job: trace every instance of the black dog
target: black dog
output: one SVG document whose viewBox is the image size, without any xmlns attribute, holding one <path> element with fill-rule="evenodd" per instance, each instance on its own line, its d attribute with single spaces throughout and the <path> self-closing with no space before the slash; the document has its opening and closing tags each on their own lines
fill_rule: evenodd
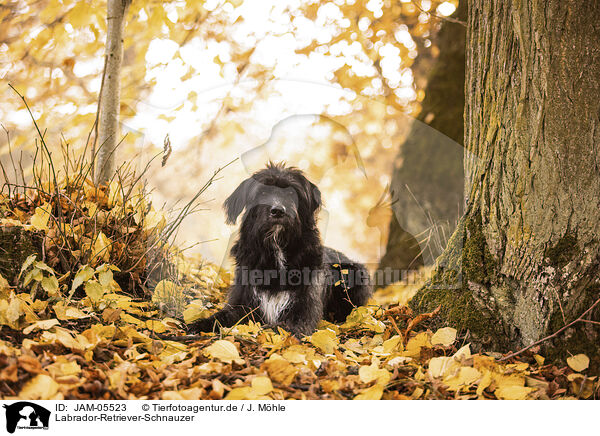
<svg viewBox="0 0 600 436">
<path fill-rule="evenodd" d="M 321 205 L 321 194 L 317 187 L 308 180 L 299 169 L 269 162 L 266 168 L 254 174 L 242 183 L 224 203 L 228 224 L 234 224 L 238 216 L 245 210 L 241 225 L 239 238 L 233 246 L 231 252 L 236 264 L 234 283 L 229 292 L 228 302 L 225 308 L 208 318 L 197 321 L 189 326 L 189 332 L 201 332 L 212 331 L 219 326 L 229 327 L 248 317 L 270 325 L 278 325 L 298 336 L 311 334 L 319 321 L 324 318 L 334 322 L 343 322 L 353 307 L 365 304 L 371 293 L 368 272 L 363 265 L 351 261 L 341 253 L 322 245 L 316 222 L 316 215 Z"/>
</svg>

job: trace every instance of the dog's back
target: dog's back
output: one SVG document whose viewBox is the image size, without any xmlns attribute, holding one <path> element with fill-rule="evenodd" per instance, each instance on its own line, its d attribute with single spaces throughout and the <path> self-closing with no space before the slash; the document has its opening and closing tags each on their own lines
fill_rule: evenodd
<svg viewBox="0 0 600 436">
<path fill-rule="evenodd" d="M 323 247 L 323 263 L 325 268 L 328 272 L 328 276 L 326 281 L 327 291 L 327 298 L 324 309 L 324 318 L 332 322 L 343 322 L 350 313 L 354 307 L 365 305 L 372 294 L 372 288 L 368 272 L 364 265 L 351 260 L 342 253 L 329 247 Z"/>
</svg>

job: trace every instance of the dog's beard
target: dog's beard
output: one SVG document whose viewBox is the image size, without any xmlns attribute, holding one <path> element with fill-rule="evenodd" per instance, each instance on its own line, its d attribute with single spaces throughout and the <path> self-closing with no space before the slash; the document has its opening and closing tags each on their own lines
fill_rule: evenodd
<svg viewBox="0 0 600 436">
<path fill-rule="evenodd" d="M 274 219 L 268 216 L 268 210 L 262 210 L 259 208 L 254 208 L 245 217 L 241 227 L 242 238 L 249 241 L 253 240 L 270 259 L 271 268 L 282 270 L 288 267 L 288 252 L 292 247 L 296 247 L 298 242 L 302 236 L 302 228 L 300 216 L 287 214 L 280 218 Z"/>
<path fill-rule="evenodd" d="M 280 270 L 285 268 L 286 264 L 286 261 L 282 245 L 282 239 L 284 228 L 284 226 L 280 224 L 275 224 L 266 232 L 264 242 L 272 248 L 277 266 Z"/>
</svg>

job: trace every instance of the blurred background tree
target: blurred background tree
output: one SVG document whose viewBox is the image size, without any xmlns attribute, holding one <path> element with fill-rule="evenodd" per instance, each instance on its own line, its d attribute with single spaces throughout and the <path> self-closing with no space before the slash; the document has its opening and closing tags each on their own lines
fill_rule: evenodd
<svg viewBox="0 0 600 436">
<path fill-rule="evenodd" d="M 168 133 L 174 150 L 165 168 L 153 162 L 149 184 L 154 190 L 154 201 L 176 207 L 217 167 L 264 144 L 275 161 L 284 159 L 304 169 L 322 188 L 329 217 L 323 223 L 336 223 L 325 230 L 325 240 L 376 266 L 385 246 L 393 199 L 387 193 L 393 169 L 399 165 L 397 153 L 411 126 L 412 117 L 420 112 L 430 71 L 440 52 L 435 37 L 446 17 L 456 10 L 457 1 L 376 1 L 372 0 L 316 1 L 132 1 L 126 20 L 120 111 L 122 139 L 117 163 L 132 162 L 141 168 L 160 150 Z M 58 160 L 60 142 L 68 142 L 73 152 L 89 152 L 94 133 L 106 33 L 106 1 L 13 0 L 0 4 L 0 97 L 0 119 L 11 134 L 12 153 L 23 158 L 25 171 L 35 145 L 31 122 L 19 99 L 6 84 L 10 83 L 25 95 Z M 240 161 L 229 167 L 225 179 L 211 187 L 207 210 L 181 229 L 181 240 L 212 242 L 200 245 L 201 252 L 220 262 L 231 232 L 223 223 L 219 204 L 251 169 Z M 8 142 L 2 137 L 2 162 L 8 162 Z M 283 134 L 275 135 L 272 130 L 285 119 Z M 315 113 L 316 117 L 295 119 L 289 117 Z"/>
<path fill-rule="evenodd" d="M 385 253 L 380 262 L 380 268 L 414 269 L 424 264 L 432 265 L 445 248 L 448 238 L 452 234 L 463 211 L 463 192 L 464 178 L 463 163 L 464 151 L 462 147 L 464 132 L 465 42 L 466 35 L 467 0 L 461 1 L 451 20 L 446 20 L 435 37 L 440 53 L 430 70 L 421 109 L 405 140 L 399 148 L 393 172 L 391 185 L 394 201 Z M 432 133 L 431 128 L 440 133 Z"/>
</svg>

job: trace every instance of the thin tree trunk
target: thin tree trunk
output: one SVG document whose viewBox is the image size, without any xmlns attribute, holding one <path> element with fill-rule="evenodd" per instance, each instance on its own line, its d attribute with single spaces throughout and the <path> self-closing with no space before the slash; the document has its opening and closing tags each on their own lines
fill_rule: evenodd
<svg viewBox="0 0 600 436">
<path fill-rule="evenodd" d="M 390 269 L 397 270 L 416 269 L 424 264 L 431 264 L 442 252 L 446 242 L 443 234 L 450 236 L 455 227 L 463 201 L 463 126 L 465 63 L 465 26 L 445 20 L 435 38 L 440 52 L 428 77 L 422 109 L 412 126 L 408 136 L 400 148 L 392 178 L 393 215 L 391 219 L 386 251 L 380 262 L 380 270 Z M 452 17 L 464 21 L 468 18 L 466 0 L 462 0 Z M 427 237 L 429 230 L 432 237 Z"/>
<path fill-rule="evenodd" d="M 443 289 L 457 279 L 439 269 L 431 284 L 416 296 L 412 305 L 423 311 L 442 304 L 446 321 L 470 331 L 472 340 L 501 349 L 514 349 L 528 345 L 553 333 L 578 317 L 600 297 L 600 150 L 600 24 L 600 7 L 594 2 L 571 0 L 469 0 L 465 124 L 465 160 L 467 212 L 439 262 L 463 267 L 458 290 Z M 598 353 L 600 330 L 596 324 L 580 322 L 544 344 L 551 357 L 568 357 L 570 353 Z M 600 315 L 595 309 L 588 316 L 597 321 Z"/>
<path fill-rule="evenodd" d="M 120 106 L 120 78 L 123 55 L 123 35 L 126 14 L 131 0 L 108 0 L 107 7 L 107 29 L 105 70 L 103 84 L 99 101 L 99 123 L 98 144 L 99 148 L 97 153 L 95 177 L 97 183 L 105 183 L 113 176 L 115 169 L 115 155 L 119 131 L 118 127 Z"/>
</svg>

